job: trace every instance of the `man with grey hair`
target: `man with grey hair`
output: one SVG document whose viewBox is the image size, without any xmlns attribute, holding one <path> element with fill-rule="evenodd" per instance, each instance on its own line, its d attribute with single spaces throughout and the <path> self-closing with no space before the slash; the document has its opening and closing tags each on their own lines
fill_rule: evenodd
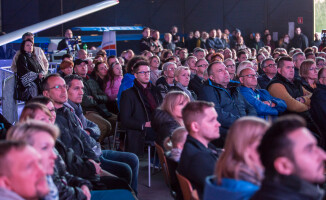
<svg viewBox="0 0 326 200">
<path fill-rule="evenodd" d="M 262 61 L 261 67 L 264 72 L 263 74 L 258 77 L 258 83 L 261 88 L 262 89 L 266 89 L 268 84 L 272 78 L 276 75 L 277 71 L 277 65 L 274 60 L 273 58 L 267 58 Z"/>
<path fill-rule="evenodd" d="M 205 82 L 201 92 L 199 94 L 198 99 L 214 103 L 217 112 L 219 117 L 219 121 L 221 124 L 220 130 L 221 136 L 221 140 L 215 144 L 219 147 L 223 147 L 226 136 L 228 130 L 235 120 L 243 116 L 251 115 L 256 116 L 257 114 L 255 108 L 246 101 L 239 91 L 239 87 L 229 87 L 230 77 L 228 72 L 223 62 L 214 62 L 209 65 L 207 70 L 208 72 L 209 79 Z"/>
<path fill-rule="evenodd" d="M 193 52 L 194 52 L 194 56 L 198 59 L 197 60 L 204 58 L 205 58 L 206 54 L 205 50 L 201 48 L 197 47 L 198 48 L 195 48 Z"/>
<path fill-rule="evenodd" d="M 320 33 L 316 32 L 314 35 L 315 39 L 316 40 L 312 41 L 310 46 L 316 46 L 318 48 L 320 45 L 322 41 L 321 40 Z"/>
<path fill-rule="evenodd" d="M 303 52 L 300 52 L 296 53 L 292 56 L 295 69 L 295 73 L 294 77 L 295 79 L 300 78 L 300 74 L 299 72 L 301 64 L 306 58 L 304 53 Z"/>
<path fill-rule="evenodd" d="M 163 76 L 162 76 L 157 80 L 156 85 L 159 89 L 160 93 L 162 97 L 163 98 L 164 98 L 166 94 L 170 91 L 171 87 L 175 86 L 174 85 L 174 73 L 177 66 L 174 62 L 166 62 L 168 63 L 164 63 L 162 67 L 163 72 Z"/>
<path fill-rule="evenodd" d="M 326 67 L 325 58 L 321 57 L 316 57 L 315 61 L 316 59 L 316 65 L 318 70 L 324 67 L 325 65 Z"/>
<path fill-rule="evenodd" d="M 34 46 L 34 49 L 33 53 L 36 57 L 37 60 L 41 66 L 45 74 L 49 73 L 48 72 L 49 64 L 47 59 L 42 49 L 39 47 Z M 12 71 L 16 73 L 17 72 L 17 68 L 16 64 L 19 56 L 21 52 L 18 50 L 13 58 L 11 68 Z M 23 41 L 29 39 L 34 43 L 34 34 L 30 32 L 27 32 L 23 34 L 22 39 Z"/>
<path fill-rule="evenodd" d="M 166 49 L 172 50 L 174 53 L 176 46 L 172 41 L 172 37 L 171 33 L 165 33 L 164 36 L 164 40 L 162 44 L 163 48 Z"/>
</svg>

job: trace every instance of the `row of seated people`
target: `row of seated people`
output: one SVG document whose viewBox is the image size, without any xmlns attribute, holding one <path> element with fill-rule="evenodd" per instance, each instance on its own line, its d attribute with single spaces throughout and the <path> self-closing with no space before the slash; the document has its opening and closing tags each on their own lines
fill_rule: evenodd
<svg viewBox="0 0 326 200">
<path fill-rule="evenodd" d="M 181 56 L 173 56 L 165 60 L 166 62 L 163 66 L 162 77 L 158 78 L 167 81 L 163 87 L 155 87 L 150 81 L 151 68 L 151 64 L 147 62 L 145 58 L 136 56 L 128 61 L 126 70 L 127 72 L 121 82 L 117 96 L 120 107 L 120 114 L 122 125 L 127 130 L 126 147 L 126 151 L 133 152 L 140 155 L 143 151 L 144 141 L 147 139 L 152 140 L 157 139 L 160 145 L 165 138 L 160 132 L 163 126 L 155 127 L 154 121 L 160 117 L 154 117 L 158 113 L 157 109 L 161 104 L 162 100 L 170 89 L 165 90 L 164 86 L 177 90 L 185 92 L 189 100 L 179 101 L 179 104 L 169 109 L 175 114 L 167 113 L 180 127 L 184 124 L 180 120 L 180 112 L 187 101 L 196 100 L 196 92 L 191 92 L 188 86 L 195 77 L 199 78 L 199 89 L 197 92 L 198 99 L 215 103 L 215 109 L 220 117 L 221 129 L 221 140 L 213 143 L 219 147 L 223 147 L 228 130 L 235 120 L 243 116 L 250 115 L 257 115 L 265 116 L 274 114 L 267 114 L 259 113 L 258 109 L 253 105 L 245 97 L 238 86 L 240 84 L 230 80 L 229 68 L 235 68 L 235 60 L 228 60 L 234 63 L 230 64 L 223 63 L 223 55 L 214 55 L 208 61 L 204 60 L 206 52 L 203 50 L 199 49 L 200 54 L 194 54 L 197 60 L 196 62 L 188 60 L 189 68 L 180 66 L 176 70 L 176 66 L 182 63 L 177 61 Z M 273 64 L 264 67 L 251 64 L 251 67 L 240 66 L 246 61 L 241 62 L 242 57 L 246 60 L 249 56 L 241 51 L 238 54 L 238 65 L 236 81 L 240 81 L 245 90 L 244 92 L 256 91 L 257 83 L 257 79 L 256 71 L 259 71 L 259 66 L 263 72 L 268 68 L 276 68 L 277 72 L 270 85 L 271 88 L 273 80 L 277 85 L 283 84 L 285 89 L 285 93 L 277 92 L 272 99 L 262 99 L 267 90 L 261 93 L 254 98 L 260 100 L 261 105 L 265 104 L 272 108 L 275 116 L 285 111 L 301 113 L 300 110 L 289 110 L 291 102 L 298 106 L 306 105 L 306 110 L 303 111 L 310 129 L 313 130 L 320 143 L 323 143 L 322 136 L 309 116 L 309 96 L 304 96 L 300 85 L 293 84 L 295 88 L 291 88 L 285 84 L 292 81 L 292 74 L 294 77 L 294 64 L 290 58 L 282 55 L 277 63 L 278 67 Z M 80 108 L 84 109 L 85 117 L 93 121 L 101 127 L 101 120 L 107 124 L 103 126 L 108 127 L 108 121 L 113 115 L 113 121 L 112 125 L 115 124 L 116 116 L 107 111 L 108 98 L 103 91 L 103 80 L 108 73 L 108 65 L 106 59 L 103 63 L 97 62 L 93 70 L 93 77 L 89 78 L 87 74 L 89 63 L 81 59 L 75 60 L 74 70 L 76 74 L 82 78 L 83 87 L 77 85 L 76 90 L 83 88 L 80 92 L 75 103 L 81 105 L 76 113 L 83 113 Z M 57 101 L 59 101 L 58 108 L 62 107 L 62 103 L 64 96 L 62 92 L 65 84 L 57 84 L 45 91 L 47 95 L 51 95 L 51 90 L 59 92 Z M 96 143 L 90 139 L 86 143 L 96 150 Z M 281 100 L 283 98 L 276 99 L 278 94 L 282 94 L 287 97 Z M 55 75 L 53 78 L 60 80 L 59 75 Z M 279 77 L 284 77 L 283 81 L 276 79 Z M 101 135 L 108 134 L 101 130 Z M 172 132 L 162 134 L 169 136 Z M 151 61 L 155 60 L 156 56 L 153 56 Z M 196 55 L 201 57 L 203 58 L 197 59 Z M 196 63 L 193 67 L 190 63 Z M 26 43 L 33 43 L 26 40 Z M 111 64 L 110 68 L 114 69 Z M 157 86 L 161 85 L 156 82 Z M 178 114 L 174 113 L 175 109 Z M 179 117 L 179 121 L 175 119 Z"/>
<path fill-rule="evenodd" d="M 111 105 L 115 102 L 113 99 L 117 96 L 119 105 L 122 92 L 126 89 L 132 87 L 136 76 L 133 68 L 139 60 L 146 60 L 137 56 L 128 61 L 126 73 L 121 81 L 121 65 L 116 57 L 109 57 L 106 62 L 102 63 L 97 61 L 94 68 L 87 66 L 91 63 L 85 60 L 79 59 L 75 61 L 74 72 L 83 77 L 84 77 L 85 93 L 83 98 L 82 105 L 88 119 L 97 123 L 102 131 L 100 142 L 108 135 L 112 134 L 117 116 L 108 112 L 104 104 Z M 216 78 L 207 78 L 212 74 L 213 70 L 207 70 L 208 66 L 208 62 L 219 61 L 224 59 L 223 55 L 218 54 L 211 57 L 207 57 L 208 61 L 204 59 L 205 55 L 205 51 L 201 49 L 197 49 L 193 56 L 186 57 L 185 63 L 189 68 L 179 66 L 178 58 L 185 54 L 180 51 L 180 55 L 169 58 L 162 66 L 163 72 L 158 71 L 160 60 L 156 55 L 149 58 L 150 73 L 152 82 L 158 86 L 160 95 L 156 95 L 155 101 L 151 108 L 144 113 L 150 118 L 152 110 L 157 107 L 161 100 L 159 96 L 164 97 L 167 92 L 171 90 L 180 90 L 186 92 L 191 100 L 200 99 L 212 101 L 217 105 L 216 98 L 207 96 L 212 92 L 202 92 L 203 80 L 207 79 L 207 85 L 214 83 L 222 85 L 225 88 L 229 86 L 228 82 L 222 83 L 224 80 L 212 80 Z M 255 90 L 255 81 L 251 74 L 240 74 L 241 69 L 250 67 L 262 75 L 258 79 L 257 88 L 266 88 L 271 78 L 279 74 L 272 58 L 268 58 L 261 61 L 260 67 L 245 60 L 248 58 L 246 51 L 239 51 L 237 54 L 239 64 L 235 64 L 234 60 L 227 58 L 224 62 L 229 73 L 229 77 L 225 74 L 224 79 L 231 79 L 242 83 L 241 91 L 247 97 L 252 104 L 256 105 L 255 109 L 259 112 L 264 111 L 271 111 L 267 113 L 258 113 L 259 116 L 276 115 L 284 111 L 284 103 L 273 103 L 270 96 L 265 97 L 266 91 L 256 95 L 250 90 L 246 89 L 250 87 Z M 308 121 L 309 127 L 318 135 L 320 131 L 316 127 L 311 119 L 310 115 L 307 111 L 309 107 L 309 101 L 304 98 L 299 98 L 309 93 L 305 90 L 300 93 L 300 87 L 298 92 L 289 98 L 286 92 L 278 92 L 279 87 L 271 87 L 270 91 L 274 97 L 278 97 L 286 101 L 289 112 L 299 112 L 303 114 Z M 295 79 L 299 78 L 298 68 L 303 63 L 301 72 L 301 84 L 311 92 L 316 85 L 316 70 L 324 63 L 323 59 L 320 59 L 319 67 L 312 62 L 303 62 L 305 56 L 299 49 L 292 51 L 295 69 Z M 223 102 L 230 107 L 226 109 L 232 110 L 230 119 L 226 120 L 222 120 L 222 128 L 227 129 L 236 117 L 244 115 L 241 110 L 237 109 L 224 101 Z M 39 84 L 32 82 L 28 88 L 28 91 L 33 91 L 34 86 Z M 223 54 L 233 57 L 234 55 L 226 49 Z M 279 55 L 283 55 L 287 53 L 285 49 L 279 49 Z M 311 54 L 314 49 L 306 49 L 306 55 Z M 262 99 L 262 101 L 254 101 L 258 98 L 252 98 L 253 94 Z M 317 67 L 309 74 L 312 64 Z M 89 67 L 92 71 L 89 78 L 87 74 Z M 217 108 L 224 112 L 223 106 L 218 105 Z M 23 76 L 19 76 L 22 84 L 25 80 Z M 262 52 L 264 55 L 269 52 L 262 48 Z M 64 71 L 65 62 L 62 62 L 62 70 Z M 239 115 L 233 116 L 236 111 L 239 110 Z M 72 63 L 69 64 L 67 68 L 72 69 Z M 223 139 L 226 132 L 222 130 Z M 235 69 L 236 65 L 238 65 L 237 74 Z M 80 53 L 80 57 L 85 56 L 85 54 Z M 141 128 L 147 128 L 143 123 Z M 105 53 L 103 59 L 107 60 Z M 43 78 L 41 72 L 39 78 Z M 286 77 L 291 81 L 292 77 Z M 304 101 L 307 105 L 300 103 Z M 70 74 L 73 70 L 68 70 Z M 129 119 L 127 115 L 124 119 Z M 123 110 L 120 114 L 124 115 Z M 209 86 L 205 89 L 211 89 Z M 108 96 L 112 101 L 110 103 Z M 301 101 L 292 101 L 295 99 Z M 111 65 L 108 70 L 109 63 Z M 280 70 L 284 73 L 288 72 Z M 105 95 L 104 91 L 108 91 Z"/>
</svg>

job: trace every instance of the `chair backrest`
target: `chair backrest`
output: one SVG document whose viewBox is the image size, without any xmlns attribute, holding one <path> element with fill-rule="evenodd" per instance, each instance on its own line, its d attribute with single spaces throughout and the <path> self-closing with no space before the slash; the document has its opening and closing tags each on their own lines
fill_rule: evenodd
<svg viewBox="0 0 326 200">
<path fill-rule="evenodd" d="M 168 166 L 165 155 L 164 156 L 164 151 L 162 147 L 155 142 L 155 146 L 157 151 L 161 166 L 162 166 L 164 174 L 166 184 L 167 184 L 169 188 L 170 186 L 170 176 L 168 168 Z"/>
<path fill-rule="evenodd" d="M 2 87 L 2 112 L 4 117 L 11 123 L 18 121 L 18 114 L 16 100 L 14 99 L 15 81 L 15 77 L 16 76 L 12 75 L 3 80 Z"/>
<path fill-rule="evenodd" d="M 189 180 L 183 176 L 178 173 L 178 171 L 176 171 L 176 174 L 181 188 L 184 200 L 189 200 L 196 199 L 196 198 L 193 194 L 195 193 Z"/>
</svg>

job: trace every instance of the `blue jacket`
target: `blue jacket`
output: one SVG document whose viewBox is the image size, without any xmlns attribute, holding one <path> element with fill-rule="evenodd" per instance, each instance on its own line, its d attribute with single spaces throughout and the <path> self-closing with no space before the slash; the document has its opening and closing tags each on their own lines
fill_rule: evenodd
<svg viewBox="0 0 326 200">
<path fill-rule="evenodd" d="M 255 91 L 250 88 L 241 85 L 240 90 L 241 93 L 245 98 L 256 110 L 259 117 L 266 119 L 268 115 L 274 116 L 278 115 L 286 110 L 287 106 L 284 100 L 271 96 L 267 90 L 261 89 L 256 89 Z M 275 107 L 271 107 L 263 103 L 262 101 L 270 101 L 276 104 L 276 106 Z"/>
<path fill-rule="evenodd" d="M 223 43 L 222 39 L 216 38 L 218 37 L 213 38 L 209 37 L 206 41 L 206 45 L 207 49 L 212 48 L 216 50 L 225 48 L 225 44 Z"/>
<path fill-rule="evenodd" d="M 223 88 L 221 85 L 214 83 L 209 79 L 206 81 L 201 93 L 197 99 L 215 103 L 215 108 L 218 114 L 218 120 L 221 124 L 220 131 L 222 137 L 226 135 L 227 131 L 234 121 L 243 116 L 257 116 L 255 108 L 250 104 L 246 100 L 239 91 L 238 87 L 231 87 L 228 89 Z"/>
<path fill-rule="evenodd" d="M 135 76 L 133 74 L 127 73 L 126 73 L 123 78 L 121 82 L 121 83 L 117 97 L 117 102 L 119 110 L 120 110 L 120 101 L 122 92 L 132 87 L 133 87 L 134 83 Z"/>
<path fill-rule="evenodd" d="M 259 188 L 259 186 L 249 182 L 241 180 L 237 180 L 233 179 L 225 178 L 222 179 L 222 183 L 221 185 L 217 185 L 215 176 L 209 176 L 208 178 L 207 176 L 205 183 L 204 196 L 203 200 L 228 199 L 226 200 L 247 200 L 251 198 Z"/>
</svg>

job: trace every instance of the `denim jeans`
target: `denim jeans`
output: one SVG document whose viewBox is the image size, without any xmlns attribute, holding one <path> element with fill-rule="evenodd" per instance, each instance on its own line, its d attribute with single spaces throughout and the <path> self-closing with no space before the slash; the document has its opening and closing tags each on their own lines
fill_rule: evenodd
<svg viewBox="0 0 326 200">
<path fill-rule="evenodd" d="M 127 152 L 123 152 L 108 150 L 103 150 L 101 155 L 100 157 L 101 167 L 105 170 L 117 176 L 126 180 L 137 195 L 137 186 L 138 178 L 139 164 L 139 160 L 137 156 L 135 154 Z"/>
</svg>

